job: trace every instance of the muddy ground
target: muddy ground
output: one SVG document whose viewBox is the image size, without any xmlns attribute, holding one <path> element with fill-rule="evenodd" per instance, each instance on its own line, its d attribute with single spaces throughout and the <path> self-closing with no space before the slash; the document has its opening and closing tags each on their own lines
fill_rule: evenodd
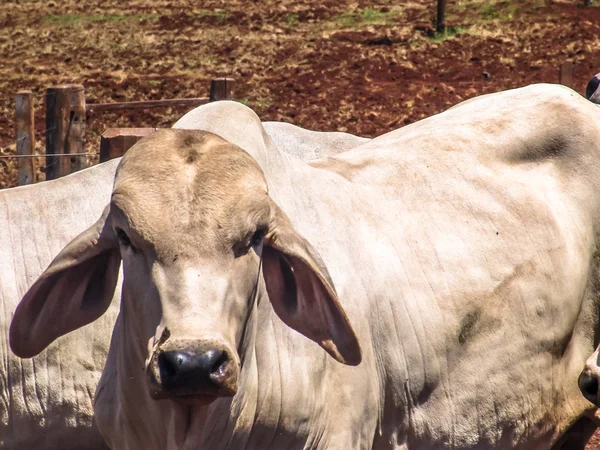
<svg viewBox="0 0 600 450">
<path fill-rule="evenodd" d="M 600 69 L 600 7 L 585 7 L 574 1 L 517 1 L 447 0 L 447 34 L 434 33 L 435 1 L 282 0 L 228 1 L 108 0 L 98 2 L 67 0 L 1 0 L 0 13 L 0 156 L 14 155 L 14 94 L 21 89 L 33 89 L 37 103 L 36 122 L 37 152 L 44 152 L 44 92 L 48 86 L 69 82 L 84 84 L 87 103 L 206 96 L 211 78 L 225 76 L 236 78 L 236 98 L 254 109 L 263 120 L 283 120 L 314 130 L 338 130 L 372 137 L 439 112 L 469 97 L 538 82 L 558 82 L 558 66 L 567 60 L 574 63 L 574 89 L 582 93 L 589 78 Z M 100 135 L 109 126 L 170 126 L 186 109 L 164 109 L 98 114 L 88 117 L 87 148 L 90 163 L 96 162 Z M 15 159 L 0 158 L 0 188 L 16 185 Z M 38 178 L 43 179 L 43 158 L 38 160 Z"/>
</svg>

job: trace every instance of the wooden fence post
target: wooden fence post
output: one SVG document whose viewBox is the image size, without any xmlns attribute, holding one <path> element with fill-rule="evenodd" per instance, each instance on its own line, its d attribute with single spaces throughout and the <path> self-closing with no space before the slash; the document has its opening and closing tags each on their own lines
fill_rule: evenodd
<svg viewBox="0 0 600 450">
<path fill-rule="evenodd" d="M 74 84 L 65 84 L 46 89 L 46 179 L 51 180 L 68 174 L 72 171 L 85 167 L 85 156 L 66 157 L 60 156 L 53 156 L 54 154 L 85 153 L 85 103 L 83 86 Z M 70 164 L 73 158 L 75 164 Z"/>
<path fill-rule="evenodd" d="M 70 109 L 70 124 L 67 142 L 66 153 L 79 154 L 79 156 L 73 156 L 69 157 L 70 161 L 70 173 L 84 169 L 87 165 L 87 156 L 82 154 L 86 153 L 86 140 L 85 136 L 86 130 L 86 117 L 85 96 L 83 86 L 80 85 L 69 92 Z"/>
<path fill-rule="evenodd" d="M 16 147 L 17 155 L 22 157 L 18 158 L 18 184 L 19 186 L 33 183 L 35 174 L 32 155 L 35 147 L 34 120 L 33 93 L 29 90 L 25 90 L 17 93 L 16 98 L 16 113 L 15 117 L 16 127 Z"/>
<path fill-rule="evenodd" d="M 446 0 L 437 0 L 437 19 L 436 32 L 441 33 L 445 31 L 445 14 Z"/>
<path fill-rule="evenodd" d="M 215 101 L 224 100 L 230 100 L 234 98 L 234 79 L 230 78 L 222 78 L 218 79 L 214 79 L 211 81 L 210 92 L 209 97 L 211 102 Z"/>
<path fill-rule="evenodd" d="M 100 163 L 105 162 L 111 159 L 121 157 L 127 152 L 127 150 L 143 137 L 151 134 L 158 130 L 157 128 L 109 128 L 101 135 L 100 148 Z"/>
<path fill-rule="evenodd" d="M 559 75 L 559 83 L 568 87 L 573 88 L 573 62 L 565 62 L 560 66 Z"/>
</svg>

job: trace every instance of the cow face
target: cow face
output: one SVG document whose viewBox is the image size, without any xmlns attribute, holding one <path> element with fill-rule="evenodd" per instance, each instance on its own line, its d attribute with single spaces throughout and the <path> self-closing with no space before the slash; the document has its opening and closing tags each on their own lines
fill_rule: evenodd
<svg viewBox="0 0 600 450">
<path fill-rule="evenodd" d="M 33 356 L 59 336 L 94 320 L 106 310 L 116 284 L 121 260 L 124 275 L 121 311 L 122 331 L 114 335 L 120 350 L 143 356 L 150 396 L 155 397 L 209 402 L 218 397 L 234 395 L 237 391 L 244 337 L 257 297 L 268 297 L 275 311 L 285 323 L 316 342 L 338 361 L 349 364 L 360 363 L 360 350 L 353 330 L 339 303 L 326 267 L 310 244 L 294 229 L 287 216 L 269 197 L 265 177 L 254 159 L 242 150 L 209 133 L 183 130 L 163 130 L 141 141 L 124 156 L 117 172 L 111 203 L 97 223 L 69 244 L 28 292 L 15 313 L 10 336 L 12 349 L 20 356 Z"/>
</svg>

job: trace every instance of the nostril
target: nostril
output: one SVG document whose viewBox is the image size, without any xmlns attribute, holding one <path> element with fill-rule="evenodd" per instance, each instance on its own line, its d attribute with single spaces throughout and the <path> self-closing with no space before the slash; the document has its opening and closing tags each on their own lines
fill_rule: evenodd
<svg viewBox="0 0 600 450">
<path fill-rule="evenodd" d="M 161 372 L 170 377 L 176 376 L 177 371 L 177 365 L 169 358 L 164 354 L 159 354 L 159 365 Z"/>
<path fill-rule="evenodd" d="M 585 398 L 589 401 L 597 405 L 598 403 L 598 387 L 599 387 L 597 378 L 586 372 L 582 372 L 579 377 L 578 384 L 581 391 Z"/>
<path fill-rule="evenodd" d="M 215 349 L 211 349 L 200 356 L 201 361 L 201 365 L 208 373 L 212 379 L 212 375 L 222 375 L 225 369 L 226 365 L 229 360 L 227 353 L 223 351 Z"/>
<path fill-rule="evenodd" d="M 167 351 L 159 354 L 158 358 L 158 362 L 161 379 L 163 384 L 169 384 L 174 383 L 183 374 L 187 373 L 194 368 L 194 356 L 187 353 L 175 351 Z"/>
<path fill-rule="evenodd" d="M 228 355 L 224 352 L 220 352 L 220 355 L 216 359 L 212 365 L 211 370 L 211 375 L 215 375 L 220 377 L 225 375 L 226 367 L 229 361 Z"/>
</svg>

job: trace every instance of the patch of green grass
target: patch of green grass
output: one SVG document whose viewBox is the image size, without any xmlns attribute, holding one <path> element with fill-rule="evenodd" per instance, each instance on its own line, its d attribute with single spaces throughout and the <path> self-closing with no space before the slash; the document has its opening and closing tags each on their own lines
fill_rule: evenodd
<svg viewBox="0 0 600 450">
<path fill-rule="evenodd" d="M 457 27 L 451 26 L 447 26 L 444 32 L 436 32 L 429 38 L 431 42 L 436 43 L 440 43 L 446 40 L 458 35 L 462 33 L 466 30 L 466 27 L 458 26 Z"/>
<path fill-rule="evenodd" d="M 249 99 L 246 97 L 238 99 L 236 101 L 246 106 L 248 105 Z"/>
<path fill-rule="evenodd" d="M 286 23 L 288 27 L 295 27 L 299 25 L 299 18 L 298 14 L 292 13 L 290 13 L 286 15 Z"/>
<path fill-rule="evenodd" d="M 350 27 L 351 26 L 376 25 L 386 25 L 392 23 L 396 14 L 392 12 L 382 12 L 382 11 L 369 8 L 364 9 L 349 13 L 343 13 L 336 18 L 336 22 L 341 25 Z"/>
<path fill-rule="evenodd" d="M 500 18 L 500 12 L 496 5 L 488 1 L 481 4 L 480 11 L 481 18 L 484 20 L 494 20 Z"/>
<path fill-rule="evenodd" d="M 384 20 L 385 14 L 383 12 L 366 8 L 360 13 L 359 12 L 359 16 L 364 22 L 371 23 L 376 22 Z"/>
<path fill-rule="evenodd" d="M 91 15 L 69 14 L 64 15 L 48 15 L 43 18 L 44 23 L 60 25 L 64 25 L 85 24 L 97 22 L 116 22 L 132 20 L 141 20 L 146 19 L 151 20 L 156 19 L 160 16 L 157 14 L 145 14 L 127 15 L 113 14 Z"/>
<path fill-rule="evenodd" d="M 514 3 L 502 3 L 498 4 L 490 1 L 485 2 L 480 4 L 480 10 L 481 18 L 487 21 L 496 20 L 505 21 L 514 19 L 517 13 L 518 9 L 518 5 Z"/>
<path fill-rule="evenodd" d="M 450 6 L 448 8 L 447 15 L 455 13 L 460 15 L 469 10 L 476 12 L 482 20 L 487 21 L 499 20 L 502 21 L 508 21 L 516 18 L 520 8 L 519 2 L 511 2 L 492 0 L 486 0 L 482 2 L 476 2 L 467 0 Z M 539 7 L 545 6 L 546 2 L 545 0 L 531 0 Z"/>
<path fill-rule="evenodd" d="M 202 18 L 207 17 L 214 17 L 216 18 L 218 23 L 220 24 L 224 22 L 227 18 L 229 16 L 229 12 L 227 11 L 202 11 L 200 12 L 194 13 L 189 16 L 192 17 Z"/>
<path fill-rule="evenodd" d="M 217 20 L 219 23 L 223 23 L 227 18 L 229 14 L 227 11 L 218 11 L 220 12 L 216 12 L 215 17 L 216 15 Z"/>
</svg>

